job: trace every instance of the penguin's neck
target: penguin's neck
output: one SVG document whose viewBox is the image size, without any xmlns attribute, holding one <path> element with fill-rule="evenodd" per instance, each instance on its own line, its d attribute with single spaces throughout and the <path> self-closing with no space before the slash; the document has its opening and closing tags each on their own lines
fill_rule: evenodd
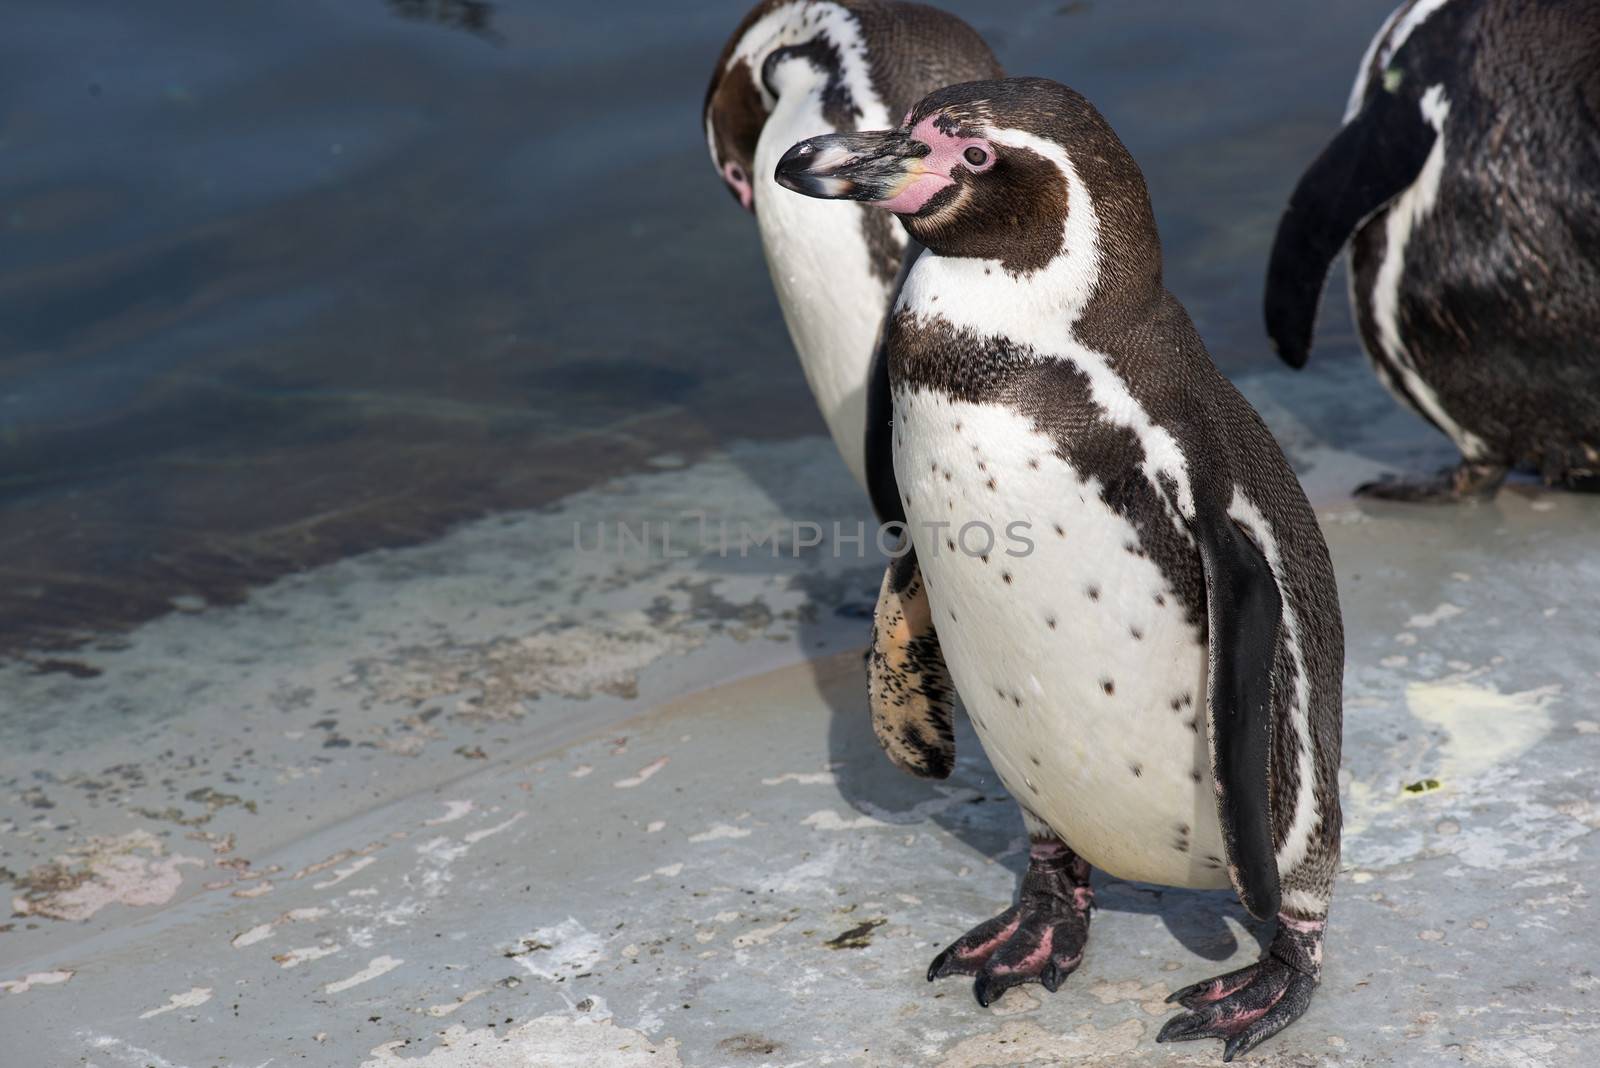
<svg viewBox="0 0 1600 1068">
<path fill-rule="evenodd" d="M 1075 253 L 1064 250 L 1043 269 L 1024 275 L 1008 274 L 998 260 L 942 256 L 926 251 L 914 264 L 901 291 L 896 309 L 921 317 L 943 319 L 953 327 L 983 337 L 1002 336 L 1042 354 L 1063 353 L 1076 347 L 1072 329 L 1092 301 L 1097 274 L 1097 253 L 1092 243 Z"/>
<path fill-rule="evenodd" d="M 892 291 L 893 278 L 874 272 L 864 208 L 857 205 L 811 199 L 780 188 L 772 178 L 779 158 L 792 146 L 805 138 L 837 131 L 823 118 L 820 92 L 805 92 L 786 85 L 761 133 L 754 162 L 758 184 L 756 211 L 765 256 L 782 311 L 809 385 L 840 453 L 859 482 L 865 485 L 866 388 L 873 354 Z M 887 232 L 895 256 L 904 250 L 904 237 L 897 222 Z"/>
</svg>

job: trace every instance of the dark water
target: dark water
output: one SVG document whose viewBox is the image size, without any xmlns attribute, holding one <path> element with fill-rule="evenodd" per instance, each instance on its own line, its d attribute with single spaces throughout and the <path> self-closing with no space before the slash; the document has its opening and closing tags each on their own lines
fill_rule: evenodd
<svg viewBox="0 0 1600 1068">
<path fill-rule="evenodd" d="M 765 279 L 754 228 L 721 189 L 705 157 L 698 110 L 712 61 L 746 3 L 394 0 L 276 3 L 54 1 L 7 5 L 0 63 L 0 652 L 63 646 L 169 611 L 174 599 L 228 602 L 263 580 L 370 548 L 427 540 L 461 518 L 545 503 L 670 450 L 690 459 L 728 438 L 821 432 Z M 1266 246 L 1289 187 L 1336 123 L 1360 52 L 1393 0 L 1097 3 L 950 3 L 990 39 L 1008 70 L 1066 80 L 1099 104 L 1145 168 L 1164 232 L 1170 285 L 1188 305 L 1226 371 L 1266 362 L 1256 311 Z"/>
</svg>

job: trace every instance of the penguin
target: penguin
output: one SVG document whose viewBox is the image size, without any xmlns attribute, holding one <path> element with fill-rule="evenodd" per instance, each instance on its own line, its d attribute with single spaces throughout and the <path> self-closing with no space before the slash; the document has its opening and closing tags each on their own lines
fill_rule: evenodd
<svg viewBox="0 0 1600 1068">
<path fill-rule="evenodd" d="M 885 0 L 765 0 L 746 15 L 718 57 L 702 113 L 712 163 L 735 200 L 755 215 L 771 277 L 805 376 L 840 454 L 858 483 L 866 488 L 881 522 L 898 522 L 902 517 L 894 486 L 889 442 L 887 373 L 878 352 L 882 324 L 906 262 L 916 251 L 887 214 L 864 209 L 848 214 L 780 194 L 770 179 L 779 156 L 796 141 L 816 134 L 886 128 L 926 93 L 948 83 L 1001 76 L 998 62 L 979 34 L 957 17 L 926 5 Z"/>
<path fill-rule="evenodd" d="M 1022 811 L 1031 853 L 1015 904 L 953 942 L 931 962 L 928 979 L 968 974 L 981 1004 L 1026 981 L 1054 990 L 1083 960 L 1093 899 L 1092 867 L 1129 881 L 1233 890 L 1251 915 L 1278 925 L 1260 961 L 1174 993 L 1184 1012 L 1164 1025 L 1159 1041 L 1223 1037 L 1225 1060 L 1250 1049 L 1303 1014 L 1318 983 L 1341 829 L 1338 789 L 1343 638 L 1336 583 L 1320 528 L 1294 473 L 1261 418 L 1216 368 L 1184 308 L 1163 285 L 1160 241 L 1142 173 L 1107 122 L 1079 93 L 1047 79 L 1021 78 L 947 86 L 920 101 L 896 130 L 807 138 L 780 158 L 777 182 L 808 197 L 863 202 L 895 213 L 925 250 L 911 268 L 886 328 L 893 412 L 893 461 L 910 531 L 908 554 L 890 565 L 875 625 L 869 693 L 885 750 L 910 771 L 942 775 L 952 766 L 951 694 L 959 694 L 993 768 Z M 913 556 L 920 583 L 914 612 L 897 596 Z M 944 729 L 904 731 L 905 706 Z"/>
<path fill-rule="evenodd" d="M 1448 502 L 1493 496 L 1511 469 L 1536 471 L 1547 484 L 1593 492 L 1600 486 L 1600 257 L 1600 5 L 1552 0 L 1407 0 L 1384 23 L 1363 57 L 1341 128 L 1299 181 L 1275 236 L 1265 291 L 1266 328 L 1283 360 L 1299 369 L 1308 359 L 1320 295 L 1332 261 L 1346 244 L 1350 245 L 1349 295 L 1363 345 L 1384 387 L 1454 442 L 1463 459 L 1434 477 L 1384 480 L 1357 488 L 1358 494 L 1384 499 Z"/>
</svg>

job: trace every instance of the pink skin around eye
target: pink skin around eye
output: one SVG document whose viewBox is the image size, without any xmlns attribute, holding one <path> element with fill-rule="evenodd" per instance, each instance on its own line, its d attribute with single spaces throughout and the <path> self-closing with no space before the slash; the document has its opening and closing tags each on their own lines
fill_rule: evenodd
<svg viewBox="0 0 1600 1068">
<path fill-rule="evenodd" d="M 723 166 L 723 175 L 726 182 L 735 192 L 742 207 L 747 211 L 752 211 L 753 193 L 752 187 L 742 168 L 738 164 L 729 162 Z"/>
<path fill-rule="evenodd" d="M 993 148 L 981 138 L 960 138 L 944 133 L 935 124 L 935 116 L 928 116 L 910 131 L 914 138 L 930 146 L 931 152 L 920 160 L 924 171 L 914 178 L 895 196 L 876 204 L 897 214 L 915 215 L 938 193 L 953 184 L 953 172 L 958 165 L 978 174 L 994 166 Z M 973 145 L 983 149 L 987 157 L 984 165 L 975 167 L 964 161 L 963 153 Z"/>
</svg>

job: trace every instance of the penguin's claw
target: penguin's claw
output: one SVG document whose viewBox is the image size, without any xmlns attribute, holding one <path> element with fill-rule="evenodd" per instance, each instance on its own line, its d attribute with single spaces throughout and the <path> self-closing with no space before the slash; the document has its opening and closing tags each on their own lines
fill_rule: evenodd
<svg viewBox="0 0 1600 1068">
<path fill-rule="evenodd" d="M 1409 480 L 1390 475 L 1358 486 L 1354 491 L 1356 496 L 1371 499 L 1416 503 L 1459 503 L 1494 497 L 1509 470 L 1503 465 L 1463 461 L 1457 466 L 1443 469 L 1435 477 Z"/>
<path fill-rule="evenodd" d="M 974 928 L 939 954 L 928 968 L 929 982 L 953 974 L 975 976 L 974 994 L 980 1005 L 987 1007 L 1011 987 L 1037 981 L 1052 993 L 1080 965 L 1087 938 L 1091 897 L 1086 866 L 1074 858 L 1069 862 L 1032 863 L 1024 880 L 1018 904 Z"/>
<path fill-rule="evenodd" d="M 1168 997 L 1167 1002 L 1176 1002 L 1190 1011 L 1169 1020 L 1158 1035 L 1157 1042 L 1185 1041 L 1206 1038 L 1224 1038 L 1224 1062 L 1247 1052 L 1303 1015 L 1318 981 L 1270 955 L 1254 965 L 1185 988 Z"/>
</svg>

